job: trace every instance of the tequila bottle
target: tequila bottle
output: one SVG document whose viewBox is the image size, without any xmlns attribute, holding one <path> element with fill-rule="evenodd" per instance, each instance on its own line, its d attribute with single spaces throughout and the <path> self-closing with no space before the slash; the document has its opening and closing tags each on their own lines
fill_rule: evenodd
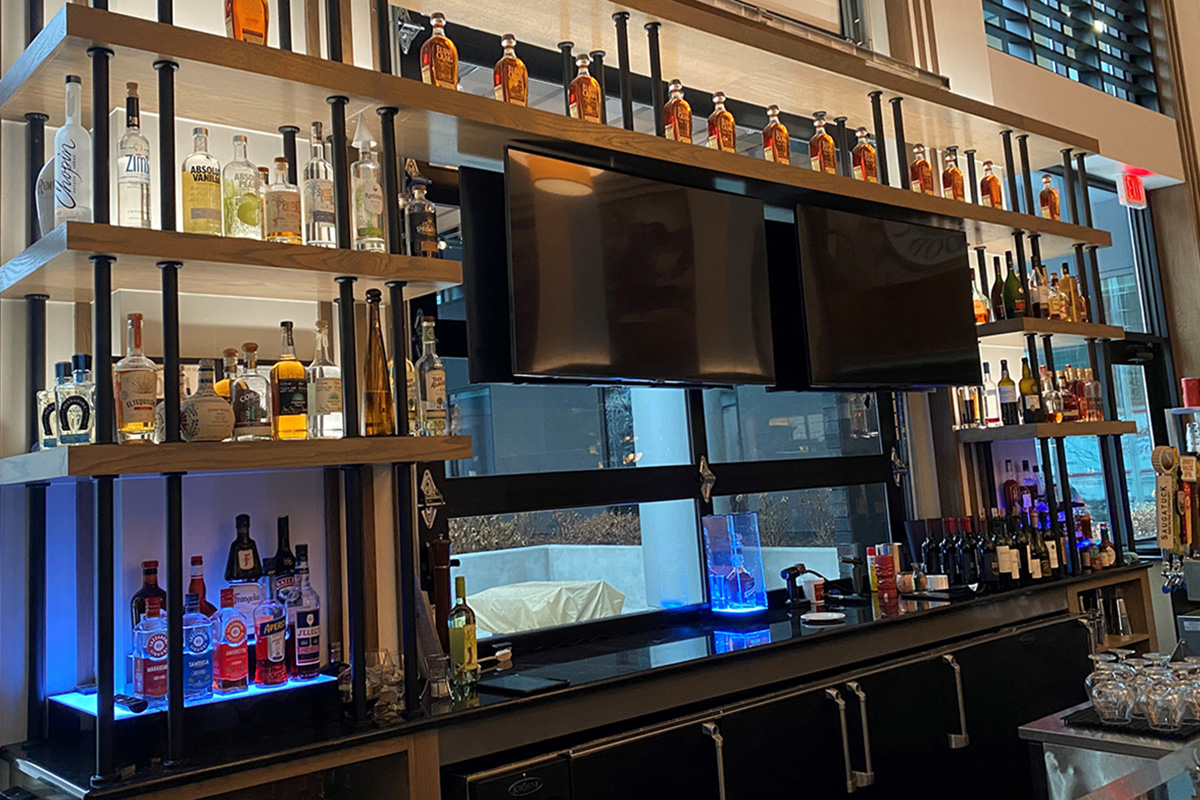
<svg viewBox="0 0 1200 800">
<path fill-rule="evenodd" d="M 214 644 L 213 663 L 213 690 L 219 694 L 228 694 L 246 690 L 248 686 L 248 656 L 246 643 L 249 621 L 236 607 L 234 588 L 222 588 L 220 595 L 220 608 L 212 619 Z"/>
<path fill-rule="evenodd" d="M 263 221 L 266 241 L 293 244 L 303 244 L 301 218 L 301 194 L 299 188 L 288 181 L 288 160 L 284 157 L 274 158 L 274 171 L 273 180 L 264 195 L 263 207 L 264 211 Z"/>
<path fill-rule="evenodd" d="M 425 84 L 457 90 L 458 86 L 458 54 L 456 46 L 445 34 L 446 17 L 441 13 L 437 11 L 430 16 L 432 33 L 420 49 L 420 56 L 422 79 Z"/>
<path fill-rule="evenodd" d="M 33 449 L 42 450 L 56 447 L 58 443 L 57 401 L 56 396 L 58 387 L 63 386 L 70 381 L 71 373 L 71 362 L 56 362 L 55 367 L 55 384 L 42 390 L 37 393 L 37 405 L 38 435 Z"/>
<path fill-rule="evenodd" d="M 942 183 L 943 197 L 960 201 L 965 201 L 965 194 L 963 176 L 957 162 L 957 147 L 951 146 L 946 149 L 945 159 L 945 165 L 942 175 Z"/>
<path fill-rule="evenodd" d="M 56 131 L 54 139 L 54 192 L 55 226 L 67 221 L 92 222 L 92 144 L 90 135 L 81 123 L 81 78 L 76 75 L 67 75 L 65 81 L 65 95 L 66 115 L 64 124 Z"/>
<path fill-rule="evenodd" d="M 293 680 L 305 680 L 313 678 L 319 674 L 321 662 L 320 638 L 321 634 L 320 611 L 321 604 L 319 594 L 310 586 L 308 559 L 308 546 L 299 543 L 296 547 L 295 574 L 295 585 L 285 605 L 288 628 L 288 637 L 286 643 L 288 673 Z"/>
<path fill-rule="evenodd" d="M 443 363 L 436 352 L 435 323 L 433 319 L 426 318 L 421 321 L 423 353 L 415 365 L 418 379 L 419 413 L 422 435 L 447 436 L 446 381 Z"/>
<path fill-rule="evenodd" d="M 877 153 L 874 146 L 870 143 L 867 129 L 859 126 L 856 130 L 857 142 L 852 152 L 852 162 L 854 178 L 873 183 L 878 183 Z"/>
<path fill-rule="evenodd" d="M 340 370 L 329 357 L 329 341 L 328 320 L 320 319 L 316 323 L 314 359 L 306 369 L 308 393 L 308 437 L 314 439 L 342 438 L 343 434 L 342 384 Z"/>
<path fill-rule="evenodd" d="M 272 438 L 279 440 L 307 439 L 308 419 L 307 399 L 308 395 L 308 381 L 305 368 L 295 355 L 292 321 L 284 321 L 280 323 L 281 333 L 281 357 L 272 367 L 270 373 L 270 383 Z"/>
<path fill-rule="evenodd" d="M 207 442 L 224 441 L 232 436 L 234 425 L 234 413 L 229 402 L 217 394 L 213 388 L 215 367 L 212 359 L 201 359 L 199 367 L 199 380 L 198 389 L 181 404 L 180 414 L 181 436 L 185 442 Z"/>
<path fill-rule="evenodd" d="M 826 111 L 819 111 L 814 114 L 814 134 L 809 143 L 810 164 L 813 170 L 830 174 L 836 174 L 837 170 L 836 161 L 836 147 L 832 137 L 825 130 Z"/>
<path fill-rule="evenodd" d="M 910 188 L 915 192 L 930 195 L 934 194 L 932 171 L 931 165 L 927 159 L 924 145 L 916 144 L 913 148 L 913 159 L 910 165 Z"/>
<path fill-rule="evenodd" d="M 598 82 L 589 73 L 590 56 L 581 53 L 576 59 L 578 70 L 577 75 L 568 86 L 568 100 L 571 117 L 590 122 L 601 123 L 601 105 L 602 99 Z"/>
<path fill-rule="evenodd" d="M 247 158 L 248 137 L 236 134 L 233 138 L 233 160 L 226 164 L 222 172 L 225 235 L 231 237 L 257 239 L 261 238 L 262 224 L 259 193 L 260 180 L 258 169 Z"/>
<path fill-rule="evenodd" d="M 457 602 L 447 617 L 452 669 L 451 680 L 457 690 L 468 690 L 477 682 L 479 673 L 476 633 L 476 615 L 467 603 L 464 577 L 460 575 L 455 578 L 455 593 Z"/>
<path fill-rule="evenodd" d="M 381 292 L 377 289 L 369 289 L 366 293 L 368 316 L 368 336 L 366 358 L 363 370 L 363 384 L 361 405 L 362 431 L 363 436 L 386 436 L 395 434 L 394 398 L 389 381 L 389 373 L 380 317 Z"/>
<path fill-rule="evenodd" d="M 1003 209 L 1003 197 L 1000 179 L 994 174 L 993 161 L 985 161 L 983 165 L 984 175 L 980 182 L 980 196 L 981 204 L 988 207 Z"/>
<path fill-rule="evenodd" d="M 267 43 L 269 17 L 269 8 L 267 0 L 225 0 L 225 18 L 227 35 L 234 39 L 263 45 Z"/>
<path fill-rule="evenodd" d="M 304 183 L 303 213 L 304 217 L 304 244 L 328 247 L 337 247 L 336 236 L 333 167 L 325 157 L 321 122 L 313 122 L 311 128 L 311 158 L 303 167 L 302 179 Z"/>
<path fill-rule="evenodd" d="M 516 38 L 512 33 L 503 34 L 500 41 L 503 49 L 502 55 L 493 68 L 495 98 L 500 101 L 526 107 L 528 96 L 528 73 L 524 63 L 515 53 Z"/>
<path fill-rule="evenodd" d="M 664 108 L 665 137 L 672 140 L 692 144 L 693 115 L 691 107 L 684 97 L 683 86 L 679 79 L 674 79 L 668 84 L 669 98 Z"/>
<path fill-rule="evenodd" d="M 990 320 L 990 307 L 989 298 L 981 290 L 978 283 L 976 282 L 974 270 L 972 268 L 971 273 L 973 305 L 975 321 L 977 325 L 987 324 Z"/>
<path fill-rule="evenodd" d="M 113 382 L 116 401 L 116 418 L 118 443 L 152 443 L 158 380 L 156 364 L 144 355 L 142 344 L 142 328 L 143 314 L 131 313 L 127 317 L 126 355 L 113 366 Z"/>
<path fill-rule="evenodd" d="M 409 255 L 414 257 L 441 258 L 437 229 L 436 207 L 426 197 L 426 187 L 430 184 L 427 180 L 420 178 L 413 178 L 409 184 L 411 196 L 405 205 L 404 215 L 406 223 L 406 242 L 409 249 Z"/>
<path fill-rule="evenodd" d="M 257 367 L 258 344 L 251 342 L 243 344 L 243 364 L 230 386 L 230 400 L 234 413 L 234 424 L 233 437 L 234 441 L 271 439 L 272 431 L 268 400 L 270 390 L 267 379 L 262 376 Z"/>
<path fill-rule="evenodd" d="M 721 92 L 713 94 L 714 112 L 708 117 L 707 126 L 707 146 L 711 149 L 727 152 L 736 152 L 736 132 L 734 116 L 725 107 L 726 96 Z"/>
<path fill-rule="evenodd" d="M 1042 179 L 1043 186 L 1039 194 L 1040 204 L 1040 212 L 1042 217 L 1056 221 L 1060 220 L 1060 208 L 1058 191 L 1053 187 L 1050 175 L 1044 175 Z"/>
<path fill-rule="evenodd" d="M 228 400 L 230 399 L 231 385 L 238 370 L 238 362 L 239 350 L 232 348 L 228 348 L 223 351 L 223 378 L 214 384 L 214 391 L 220 396 Z"/>
<path fill-rule="evenodd" d="M 779 120 L 780 108 L 773 104 L 767 107 L 768 123 L 762 133 L 764 156 L 766 160 L 784 164 L 790 164 L 790 142 L 787 127 Z"/>
<path fill-rule="evenodd" d="M 213 694 L 213 663 L 212 620 L 200 611 L 200 599 L 197 594 L 189 593 L 185 596 L 185 611 L 183 619 L 184 661 L 184 691 L 185 701 L 196 701 L 211 698 Z"/>
<path fill-rule="evenodd" d="M 150 152 L 148 140 L 140 131 L 140 118 L 138 84 L 126 83 L 127 92 L 126 105 L 126 129 L 117 142 L 117 160 L 114 172 L 117 186 L 117 223 L 124 226 L 151 228 L 151 203 Z"/>
<path fill-rule="evenodd" d="M 385 252 L 387 248 L 384 236 L 384 197 L 380 182 L 380 166 L 377 155 L 371 148 L 373 143 L 361 116 L 356 129 L 354 145 L 358 148 L 361 157 L 352 165 L 351 174 L 353 189 L 353 213 L 355 222 L 354 239 L 355 249 L 378 252 Z"/>
<path fill-rule="evenodd" d="M 183 161 L 182 170 L 183 232 L 220 236 L 222 232 L 222 182 L 220 162 L 208 152 L 208 130 L 202 126 L 193 129 L 194 150 Z M 235 141 L 235 155 L 238 146 Z"/>
</svg>

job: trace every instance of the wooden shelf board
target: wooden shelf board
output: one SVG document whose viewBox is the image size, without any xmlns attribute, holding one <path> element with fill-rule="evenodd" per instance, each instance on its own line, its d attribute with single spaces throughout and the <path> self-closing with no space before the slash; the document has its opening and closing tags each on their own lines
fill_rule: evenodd
<svg viewBox="0 0 1200 800">
<path fill-rule="evenodd" d="M 111 65 L 114 82 L 132 80 L 155 86 L 154 60 L 167 57 L 181 65 L 176 77 L 176 109 L 178 116 L 254 130 L 270 130 L 280 123 L 302 124 L 328 118 L 327 96 L 349 96 L 348 114 L 383 104 L 400 108 L 396 123 L 398 152 L 438 164 L 500 169 L 507 145 L 544 144 L 566 153 L 596 148 L 625 154 L 671 174 L 687 173 L 729 191 L 731 178 L 751 193 L 782 205 L 804 200 L 832 206 L 871 203 L 896 213 L 961 218 L 971 244 L 999 250 L 1010 248 L 1014 229 L 1040 234 L 1044 258 L 1068 251 L 1075 242 L 1109 247 L 1112 238 L 1106 232 L 820 173 L 801 166 L 788 166 L 572 119 L 557 114 L 500 103 L 491 98 L 436 88 L 423 83 L 292 52 L 278 50 L 68 3 L 0 81 L 0 111 L 5 119 L 20 119 L 29 111 L 48 113 L 53 124 L 62 117 L 64 73 L 90 74 L 87 47 L 102 41 L 116 53 Z M 149 92 L 142 110 L 155 111 L 156 98 Z M 84 92 L 85 107 L 90 101 L 90 92 Z"/>
<path fill-rule="evenodd" d="M 992 346 L 1014 346 L 1024 348 L 1026 344 L 1025 335 L 1031 333 L 1040 335 L 1049 334 L 1054 335 L 1054 346 L 1081 344 L 1087 339 L 1124 339 L 1125 334 L 1123 328 L 1114 326 L 1024 317 L 1016 319 L 1002 320 L 977 326 L 977 335 L 981 344 Z"/>
<path fill-rule="evenodd" d="M 1039 438 L 1060 438 L 1082 436 L 1119 435 L 1136 432 L 1136 423 L 1121 421 L 1042 423 L 979 428 L 967 428 L 956 430 L 958 441 L 964 443 L 1021 440 Z"/>
<path fill-rule="evenodd" d="M 1106 652 L 1115 648 L 1124 649 L 1134 645 L 1149 641 L 1149 635 L 1144 633 L 1125 636 L 1113 635 L 1107 635 L 1103 645 L 1098 648 L 1098 652 Z"/>
<path fill-rule="evenodd" d="M 91 445 L 57 448 L 0 459 L 0 485 L 50 482 L 104 475 L 151 475 L 165 472 L 204 473 L 222 473 L 311 468 L 355 464 L 454 460 L 471 457 L 471 440 L 466 436 L 445 437 L 378 437 L 329 440 L 186 443 L 151 445 Z"/>
<path fill-rule="evenodd" d="M 45 293 L 53 300 L 86 301 L 92 298 L 93 272 L 89 257 L 97 252 L 114 256 L 113 289 L 160 290 L 161 280 L 157 262 L 177 260 L 184 264 L 178 275 L 181 293 L 305 300 L 331 300 L 338 295 L 334 277 L 348 274 L 360 278 L 355 292 L 360 295 L 368 288 L 384 289 L 387 280 L 408 280 L 404 295 L 411 298 L 431 293 L 462 283 L 461 262 L 326 248 L 73 222 L 60 226 L 19 255 L 0 266 L 0 297 L 22 297 L 30 293 Z"/>
</svg>

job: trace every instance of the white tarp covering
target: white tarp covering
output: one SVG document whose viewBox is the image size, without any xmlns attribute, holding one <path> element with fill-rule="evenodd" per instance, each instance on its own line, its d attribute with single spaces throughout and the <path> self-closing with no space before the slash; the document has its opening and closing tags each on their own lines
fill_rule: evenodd
<svg viewBox="0 0 1200 800">
<path fill-rule="evenodd" d="M 469 596 L 468 601 L 475 612 L 478 627 L 494 634 L 503 634 L 574 623 L 620 615 L 626 596 L 603 580 L 589 581 L 530 581 L 494 587 Z"/>
</svg>

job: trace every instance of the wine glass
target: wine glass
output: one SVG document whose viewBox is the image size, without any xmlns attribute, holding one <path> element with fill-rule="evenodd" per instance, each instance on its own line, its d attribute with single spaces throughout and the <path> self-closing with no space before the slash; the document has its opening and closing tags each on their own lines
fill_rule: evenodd
<svg viewBox="0 0 1200 800">
<path fill-rule="evenodd" d="M 1185 708 L 1184 689 L 1182 683 L 1172 670 L 1159 666 L 1146 667 L 1146 672 L 1151 679 L 1145 691 L 1145 706 L 1147 723 L 1151 729 L 1164 731 L 1175 731 L 1180 729 Z"/>
</svg>

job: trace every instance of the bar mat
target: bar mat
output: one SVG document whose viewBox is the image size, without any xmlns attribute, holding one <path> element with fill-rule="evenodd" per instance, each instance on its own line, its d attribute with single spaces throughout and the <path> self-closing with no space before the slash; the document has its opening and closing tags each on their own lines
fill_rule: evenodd
<svg viewBox="0 0 1200 800">
<path fill-rule="evenodd" d="M 1133 718 L 1125 725 L 1113 725 L 1102 722 L 1094 708 L 1090 705 L 1085 708 L 1077 710 L 1063 717 L 1062 720 L 1067 726 L 1085 729 L 1101 730 L 1111 733 L 1126 733 L 1173 741 L 1190 739 L 1200 734 L 1200 724 L 1185 724 L 1177 731 L 1170 732 L 1151 729 L 1145 719 Z"/>
</svg>

